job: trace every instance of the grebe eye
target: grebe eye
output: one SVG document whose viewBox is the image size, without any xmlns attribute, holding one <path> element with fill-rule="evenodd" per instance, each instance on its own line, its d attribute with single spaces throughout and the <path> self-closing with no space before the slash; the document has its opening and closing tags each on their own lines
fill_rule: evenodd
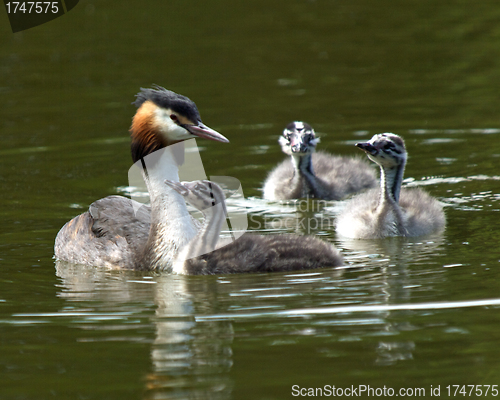
<svg viewBox="0 0 500 400">
<path fill-rule="evenodd" d="M 178 117 L 174 114 L 171 114 L 170 117 L 172 121 L 176 122 L 178 121 Z"/>
<path fill-rule="evenodd" d="M 383 147 L 384 151 L 385 150 L 393 149 L 394 148 L 394 144 L 389 142 L 390 143 L 386 143 Z"/>
</svg>

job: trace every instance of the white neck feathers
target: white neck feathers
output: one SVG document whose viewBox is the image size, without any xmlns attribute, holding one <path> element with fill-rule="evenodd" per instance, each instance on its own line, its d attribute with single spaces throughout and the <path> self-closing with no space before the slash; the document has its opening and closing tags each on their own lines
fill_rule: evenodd
<svg viewBox="0 0 500 400">
<path fill-rule="evenodd" d="M 179 169 L 177 151 L 184 151 L 184 147 L 176 144 L 155 152 L 145 158 L 146 169 L 143 173 L 150 197 L 151 207 L 151 228 L 146 251 L 154 270 L 169 270 L 180 248 L 184 247 L 196 234 L 197 230 L 189 213 L 183 197 L 164 183 L 166 179 L 179 182 Z"/>
</svg>

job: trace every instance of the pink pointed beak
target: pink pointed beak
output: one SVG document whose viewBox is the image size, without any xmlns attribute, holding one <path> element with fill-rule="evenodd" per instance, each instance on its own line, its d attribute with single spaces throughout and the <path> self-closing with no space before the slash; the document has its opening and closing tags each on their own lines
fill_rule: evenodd
<svg viewBox="0 0 500 400">
<path fill-rule="evenodd" d="M 205 125 L 200 121 L 199 121 L 197 125 L 190 125 L 186 124 L 182 126 L 186 129 L 192 134 L 198 137 L 225 143 L 229 143 L 229 140 L 221 134 Z"/>
</svg>

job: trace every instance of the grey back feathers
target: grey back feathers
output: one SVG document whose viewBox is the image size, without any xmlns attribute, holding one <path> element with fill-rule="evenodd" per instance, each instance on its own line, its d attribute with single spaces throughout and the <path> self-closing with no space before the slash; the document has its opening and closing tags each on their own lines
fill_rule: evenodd
<svg viewBox="0 0 500 400">
<path fill-rule="evenodd" d="M 91 203 L 88 211 L 72 219 L 63 226 L 57 235 L 54 248 L 57 259 L 77 264 L 91 265 L 111 268 L 136 269 L 137 259 L 145 245 L 149 236 L 151 211 L 149 207 L 120 196 L 109 196 Z"/>
<path fill-rule="evenodd" d="M 313 128 L 307 123 L 296 121 L 289 124 L 284 130 L 279 142 L 284 153 L 290 156 L 273 169 L 269 174 L 263 186 L 263 198 L 270 200 L 286 200 L 307 197 L 329 200 L 339 200 L 358 192 L 376 186 L 376 174 L 373 168 L 364 160 L 357 158 L 342 156 L 336 156 L 323 152 L 316 152 L 316 146 L 319 141 Z"/>
<path fill-rule="evenodd" d="M 336 230 L 339 235 L 346 238 L 361 239 L 373 239 L 397 236 L 403 236 L 412 237 L 423 236 L 441 231 L 445 225 L 445 218 L 442 205 L 425 191 L 419 188 L 406 189 L 402 188 L 398 204 L 398 208 L 389 206 L 380 209 L 380 189 L 376 188 L 363 193 L 356 196 L 348 202 L 343 210 L 336 219 Z"/>
<path fill-rule="evenodd" d="M 312 236 L 282 235 L 257 235 L 246 233 L 233 242 L 212 252 L 199 257 L 188 260 L 187 273 L 192 275 L 273 272 L 304 270 L 341 266 L 343 264 L 341 255 L 333 245 Z"/>
</svg>

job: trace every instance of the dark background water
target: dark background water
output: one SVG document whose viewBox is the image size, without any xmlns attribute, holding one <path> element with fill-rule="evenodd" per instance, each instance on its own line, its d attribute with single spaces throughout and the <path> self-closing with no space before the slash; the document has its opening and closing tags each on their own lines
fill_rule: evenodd
<svg viewBox="0 0 500 400">
<path fill-rule="evenodd" d="M 441 397 L 448 397 L 446 385 L 500 385 L 498 267 L 500 176 L 496 170 L 500 153 L 498 106 L 500 87 L 500 5 L 493 1 L 390 1 L 292 0 L 232 2 L 228 1 L 87 1 L 82 1 L 71 12 L 47 24 L 12 35 L 6 14 L 0 12 L 1 182 L 0 279 L 0 390 L 2 399 L 41 399 L 294 398 L 291 387 L 356 386 L 407 388 L 441 389 Z M 198 141 L 207 175 L 232 175 L 241 181 L 247 201 L 235 205 L 249 208 L 252 229 L 307 233 L 301 221 L 322 221 L 308 231 L 335 243 L 345 254 L 347 268 L 306 273 L 212 277 L 187 277 L 100 270 L 53 263 L 53 241 L 61 225 L 99 198 L 124 191 L 131 162 L 128 135 L 135 92 L 154 83 L 191 97 L 197 104 L 205 123 L 231 139 L 229 144 Z M 285 124 L 296 119 L 308 121 L 321 136 L 320 149 L 341 154 L 356 154 L 353 142 L 388 130 L 404 136 L 410 156 L 405 183 L 423 187 L 446 204 L 448 227 L 442 236 L 415 240 L 341 241 L 329 226 L 340 206 L 331 202 L 317 212 L 260 201 L 260 188 L 267 173 L 283 156 L 276 141 Z"/>
</svg>

